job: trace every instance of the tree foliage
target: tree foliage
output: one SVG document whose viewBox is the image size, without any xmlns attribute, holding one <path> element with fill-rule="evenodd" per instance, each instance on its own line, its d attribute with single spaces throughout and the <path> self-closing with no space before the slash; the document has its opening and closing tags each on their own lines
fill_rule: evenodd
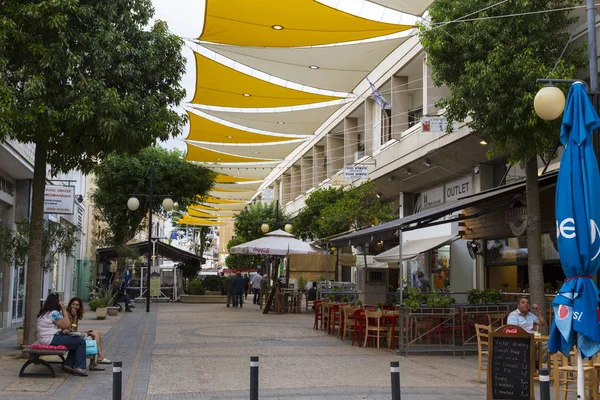
<svg viewBox="0 0 600 400">
<path fill-rule="evenodd" d="M 572 0 L 557 0 L 550 3 L 545 0 L 523 0 L 503 2 L 487 10 L 471 14 L 490 5 L 488 0 L 436 0 L 428 11 L 432 24 L 420 26 L 420 38 L 425 49 L 433 81 L 437 86 L 446 85 L 450 90 L 450 95 L 439 101 L 438 106 L 445 109 L 448 120 L 464 121 L 470 119 L 468 126 L 475 131 L 491 138 L 494 153 L 510 152 L 511 162 L 520 162 L 553 149 L 558 141 L 560 121 L 546 122 L 536 115 L 533 108 L 533 99 L 541 86 L 535 79 L 548 77 L 569 39 L 569 27 L 576 19 L 572 17 L 570 9 L 576 2 Z M 571 43 L 551 77 L 558 78 L 572 78 L 577 68 L 582 66 L 584 61 L 582 49 Z M 565 11 L 519 15 L 503 18 L 492 18 L 496 16 L 529 13 L 549 8 L 566 10 Z M 452 22 L 468 14 L 474 20 Z"/>
<path fill-rule="evenodd" d="M 322 189 L 312 192 L 306 201 L 307 207 L 300 212 L 294 222 L 294 231 L 298 230 L 303 237 L 315 239 L 328 237 L 351 229 L 356 230 L 392 220 L 395 216 L 390 206 L 382 202 L 377 196 L 377 192 L 373 183 L 369 181 L 357 187 L 353 187 L 346 191 L 342 189 Z"/>
<path fill-rule="evenodd" d="M 275 202 L 265 204 L 258 202 L 246 206 L 235 218 L 234 231 L 235 237 L 230 240 L 227 245 L 228 249 L 233 246 L 257 239 L 265 235 L 261 229 L 262 224 L 267 223 L 272 231 L 279 229 L 283 229 L 289 218 L 282 208 Z M 260 265 L 263 259 L 261 256 L 252 256 L 237 254 L 229 254 L 225 260 L 227 268 L 234 269 L 253 269 Z"/>
<path fill-rule="evenodd" d="M 80 241 L 79 236 L 80 232 L 79 228 L 70 224 L 52 221 L 45 219 L 42 242 L 42 260 L 41 267 L 46 271 L 51 270 L 54 266 L 55 256 L 61 254 L 72 256 L 76 246 Z M 21 265 L 25 265 L 29 248 L 29 235 L 30 225 L 29 220 L 24 218 L 17 222 L 17 229 L 13 230 L 7 227 L 0 225 L 0 261 L 10 264 Z"/>
<path fill-rule="evenodd" d="M 314 239 L 323 238 L 343 231 L 345 229 L 332 226 L 323 226 L 320 221 L 324 209 L 328 206 L 335 203 L 343 197 L 344 193 L 343 188 L 330 187 L 314 191 L 310 193 L 305 202 L 305 206 L 295 217 L 293 223 L 293 231 L 296 236 L 304 240 L 309 239 Z"/>
<path fill-rule="evenodd" d="M 147 213 L 149 204 L 143 197 L 139 198 L 141 206 L 135 211 L 130 211 L 127 207 L 127 200 L 135 193 L 147 193 L 149 182 L 148 172 L 152 164 L 154 168 L 153 182 L 154 194 L 169 195 L 178 205 L 178 209 L 183 209 L 197 201 L 198 197 L 205 196 L 213 185 L 214 173 L 203 167 L 183 160 L 181 152 L 171 151 L 157 147 L 149 147 L 134 155 L 127 155 L 111 154 L 94 169 L 96 188 L 92 194 L 92 199 L 97 209 L 96 218 L 105 223 L 107 228 L 102 230 L 98 238 L 100 244 L 107 246 L 117 246 L 125 243 L 134 237 Z M 161 200 L 154 199 L 151 210 L 156 213 L 161 212 Z"/>
</svg>

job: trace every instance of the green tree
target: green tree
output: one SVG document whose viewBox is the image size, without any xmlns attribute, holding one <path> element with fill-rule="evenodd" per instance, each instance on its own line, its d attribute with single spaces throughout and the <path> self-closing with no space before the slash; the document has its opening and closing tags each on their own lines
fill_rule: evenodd
<svg viewBox="0 0 600 400">
<path fill-rule="evenodd" d="M 260 202 L 248 205 L 238 214 L 235 217 L 234 229 L 235 237 L 230 240 L 227 245 L 228 249 L 233 246 L 257 239 L 265 235 L 261 230 L 261 226 L 265 223 L 269 225 L 271 231 L 278 229 L 283 229 L 289 217 L 280 206 L 277 211 L 278 203 L 274 202 L 264 204 Z M 263 259 L 261 256 L 252 256 L 237 254 L 229 254 L 225 261 L 228 268 L 233 269 L 252 269 L 261 264 Z"/>
<path fill-rule="evenodd" d="M 153 184 L 155 188 L 155 194 L 168 194 L 176 202 L 179 209 L 185 209 L 210 191 L 213 185 L 214 173 L 204 167 L 190 163 L 182 159 L 182 153 L 178 151 L 171 151 L 157 147 L 148 147 L 136 154 L 130 155 L 111 154 L 94 169 L 96 188 L 92 194 L 92 200 L 97 209 L 96 218 L 106 224 L 107 229 L 103 229 L 97 238 L 100 245 L 107 246 L 119 246 L 124 245 L 131 240 L 142 226 L 142 222 L 148 213 L 149 203 L 140 198 L 141 207 L 134 211 L 130 211 L 127 207 L 127 201 L 133 193 L 144 193 L 149 182 L 147 175 L 150 165 L 154 166 L 154 173 Z M 161 202 L 154 199 L 152 212 L 161 213 Z"/>
<path fill-rule="evenodd" d="M 391 206 L 382 203 L 377 196 L 377 192 L 373 183 L 369 181 L 359 186 L 354 187 L 346 191 L 341 198 L 334 203 L 328 205 L 323 208 L 318 222 L 319 228 L 322 233 L 324 238 L 328 236 L 346 231 L 350 229 L 357 230 L 369 226 L 389 221 L 395 218 Z"/>
<path fill-rule="evenodd" d="M 547 154 L 558 142 L 559 122 L 546 122 L 537 117 L 533 108 L 533 99 L 540 86 L 535 79 L 551 76 L 555 78 L 572 78 L 577 68 L 583 66 L 583 50 L 571 45 L 551 72 L 569 38 L 569 30 L 577 18 L 571 16 L 570 8 L 577 2 L 573 0 L 557 0 L 550 3 L 545 0 L 524 0 L 501 2 L 490 9 L 488 0 L 437 0 L 429 10 L 431 24 L 420 26 L 421 41 L 425 49 L 433 80 L 436 85 L 446 85 L 452 93 L 437 104 L 446 110 L 446 117 L 450 120 L 466 121 L 471 129 L 489 137 L 493 147 L 489 154 L 509 153 L 511 163 L 524 163 L 526 171 L 526 193 L 528 213 L 527 226 L 529 284 L 532 300 L 541 306 L 542 312 L 546 313 L 541 260 L 541 231 L 537 155 Z M 566 10 L 554 12 L 527 14 L 550 8 Z M 470 21 L 455 21 L 468 14 Z M 506 18 L 494 18 L 494 16 L 514 15 Z M 485 11 L 473 13 L 487 7 Z"/>
<path fill-rule="evenodd" d="M 179 83 L 186 66 L 181 52 L 183 41 L 169 32 L 166 24 L 160 21 L 149 27 L 153 12 L 150 0 L 103 2 L 88 0 L 16 0 L 1 2 L 2 20 L 0 24 L 0 63 L 0 139 L 9 138 L 36 145 L 33 180 L 24 329 L 26 343 L 34 342 L 36 318 L 41 294 L 40 276 L 43 228 L 43 202 L 47 163 L 53 173 L 78 169 L 86 173 L 100 160 L 112 151 L 134 152 L 155 142 L 157 138 L 165 140 L 179 132 L 185 120 L 172 108 L 184 98 L 185 92 Z"/>
<path fill-rule="evenodd" d="M 326 226 L 324 231 L 320 220 L 323 214 L 322 213 L 325 208 L 341 199 L 344 194 L 344 189 L 331 187 L 317 190 L 310 193 L 305 202 L 305 206 L 295 217 L 293 223 L 293 231 L 296 236 L 304 240 L 309 239 L 319 239 L 343 231 L 345 226 L 338 230 L 338 227 Z"/>
</svg>

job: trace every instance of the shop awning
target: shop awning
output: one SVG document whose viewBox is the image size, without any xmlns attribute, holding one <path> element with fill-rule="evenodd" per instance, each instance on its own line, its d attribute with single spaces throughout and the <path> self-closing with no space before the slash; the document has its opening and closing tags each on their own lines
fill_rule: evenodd
<svg viewBox="0 0 600 400">
<path fill-rule="evenodd" d="M 428 238 L 403 242 L 402 253 L 402 260 L 409 260 L 419 255 L 420 254 L 429 250 L 438 248 L 459 239 L 458 235 L 452 234 L 454 235 L 450 235 Z M 388 263 L 395 262 L 399 262 L 399 246 L 397 246 L 373 257 L 375 261 Z"/>
<path fill-rule="evenodd" d="M 339 247 L 369 243 L 375 241 L 390 239 L 398 234 L 398 230 L 408 231 L 424 227 L 446 223 L 451 221 L 438 221 L 443 217 L 452 213 L 483 202 L 492 200 L 496 196 L 513 193 L 521 193 L 519 197 L 514 197 L 509 200 L 492 204 L 489 208 L 478 213 L 467 217 L 456 217 L 454 221 L 477 217 L 509 204 L 524 196 L 525 182 L 521 182 L 485 191 L 465 198 L 452 203 L 432 208 L 428 210 L 372 227 L 329 239 L 329 243 Z M 556 186 L 557 172 L 551 172 L 539 178 L 540 191 Z"/>
</svg>

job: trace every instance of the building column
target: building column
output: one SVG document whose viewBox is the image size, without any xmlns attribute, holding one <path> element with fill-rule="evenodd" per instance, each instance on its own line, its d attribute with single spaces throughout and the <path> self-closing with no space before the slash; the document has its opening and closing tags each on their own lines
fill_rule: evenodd
<svg viewBox="0 0 600 400">
<path fill-rule="evenodd" d="M 344 140 L 342 135 L 330 133 L 326 137 L 327 149 L 326 147 L 327 161 L 327 177 L 331 177 L 338 171 L 343 168 L 344 164 Z"/>
<path fill-rule="evenodd" d="M 408 113 L 409 107 L 408 76 L 392 76 L 391 81 L 392 90 L 391 99 L 391 104 L 392 116 L 391 120 L 392 126 L 392 139 L 400 140 L 401 133 L 408 129 Z"/>
<path fill-rule="evenodd" d="M 344 134 L 344 165 L 348 165 L 355 162 L 355 154 L 358 150 L 357 146 L 358 142 L 358 119 L 354 118 L 346 117 L 343 122 Z"/>
<path fill-rule="evenodd" d="M 277 180 L 275 180 L 273 184 L 274 196 L 274 201 L 279 201 L 279 203 L 283 204 L 283 202 L 281 196 L 281 180 L 279 179 Z"/>
<path fill-rule="evenodd" d="M 365 100 L 363 104 L 364 104 L 364 141 L 365 155 L 372 156 L 373 152 L 373 131 L 374 113 L 375 107 L 378 107 L 374 102 L 369 100 Z"/>
<path fill-rule="evenodd" d="M 301 178 L 300 167 L 297 165 L 293 165 L 291 168 L 291 188 L 290 192 L 291 200 L 293 202 L 300 193 L 301 189 Z"/>
<path fill-rule="evenodd" d="M 291 169 L 287 171 L 282 175 L 281 184 L 281 202 L 284 206 L 286 204 L 292 199 L 291 194 Z"/>
<path fill-rule="evenodd" d="M 300 164 L 300 181 L 301 179 L 300 185 L 301 193 L 304 194 L 313 187 L 313 157 L 309 155 L 309 156 L 304 155 L 301 159 Z"/>
<path fill-rule="evenodd" d="M 325 164 L 325 147 L 316 145 L 312 148 L 313 154 L 312 158 L 313 162 L 312 177 L 312 186 L 316 188 L 323 181 L 327 178 L 327 167 Z"/>
</svg>

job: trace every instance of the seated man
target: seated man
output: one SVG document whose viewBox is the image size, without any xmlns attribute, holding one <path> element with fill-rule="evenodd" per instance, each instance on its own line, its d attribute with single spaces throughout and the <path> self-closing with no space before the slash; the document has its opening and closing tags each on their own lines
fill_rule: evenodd
<svg viewBox="0 0 600 400">
<path fill-rule="evenodd" d="M 309 290 L 308 288 L 307 297 L 307 302 L 313 301 L 313 307 L 312 307 L 314 310 L 314 302 L 317 298 L 317 293 L 316 282 L 314 282 L 313 281 L 312 286 Z"/>
<path fill-rule="evenodd" d="M 532 307 L 534 312 L 530 312 L 529 300 L 525 297 L 521 297 L 518 301 L 516 310 L 510 313 L 507 320 L 507 324 L 515 325 L 518 326 L 529 333 L 535 333 L 534 324 L 538 324 L 545 327 L 546 323 L 544 317 L 539 312 L 539 306 L 534 303 Z"/>
</svg>

